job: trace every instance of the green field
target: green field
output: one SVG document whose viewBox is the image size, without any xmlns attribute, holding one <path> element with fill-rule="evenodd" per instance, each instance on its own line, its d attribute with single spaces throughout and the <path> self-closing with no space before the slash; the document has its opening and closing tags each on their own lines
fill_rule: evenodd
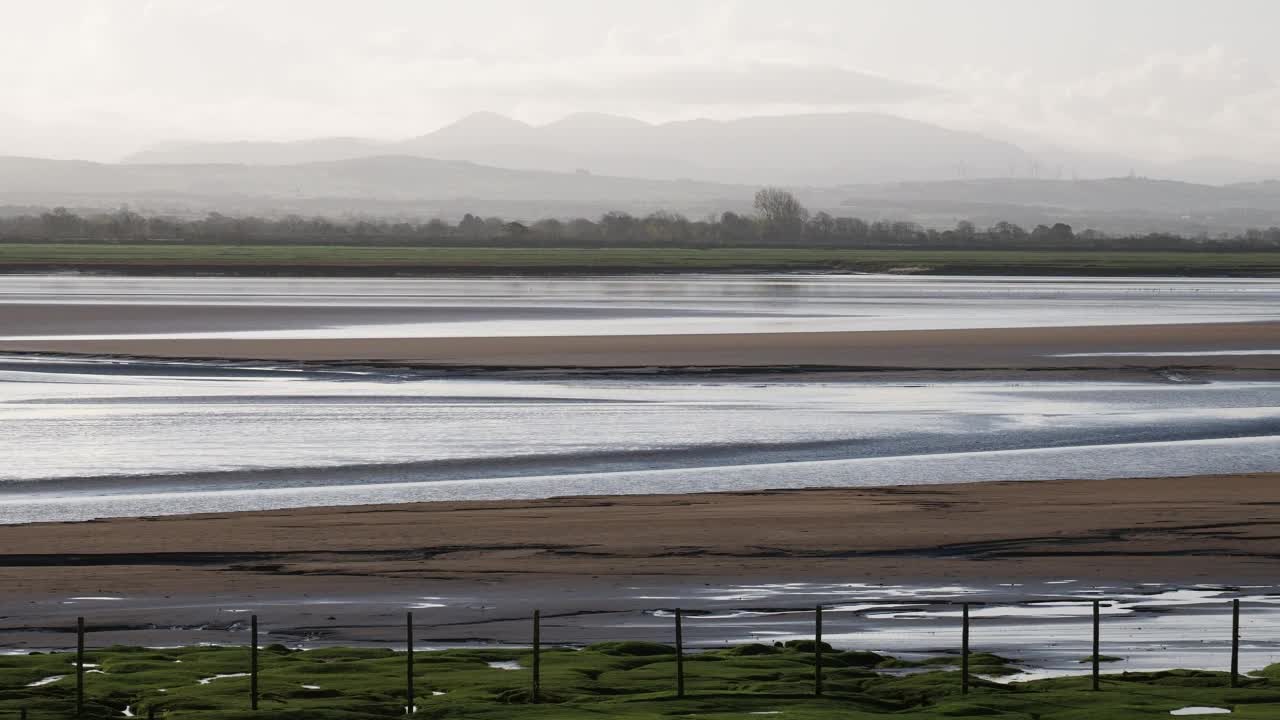
<svg viewBox="0 0 1280 720">
<path fill-rule="evenodd" d="M 974 678 L 971 693 L 962 696 L 954 655 L 910 663 L 865 652 L 826 652 L 824 658 L 825 695 L 814 698 L 813 642 L 785 646 L 747 645 L 686 656 L 686 697 L 675 695 L 676 659 L 672 647 L 647 643 L 606 643 L 582 649 L 557 648 L 542 652 L 542 702 L 531 702 L 531 651 L 512 649 L 432 651 L 415 653 L 416 718 L 442 718 L 572 720 L 619 718 L 628 720 L 695 717 L 710 720 L 772 716 L 802 720 L 832 719 L 939 720 L 946 718 L 997 718 L 1013 720 L 1118 720 L 1168 718 L 1171 710 L 1191 706 L 1230 708 L 1236 719 L 1280 718 L 1280 664 L 1241 680 L 1241 688 L 1230 688 L 1227 674 L 1192 671 L 1104 675 L 1101 692 L 1092 692 L 1087 676 L 1006 684 Z M 119 718 L 127 707 L 136 716 L 200 720 L 287 718 L 299 720 L 354 720 L 404 716 L 405 654 L 383 649 L 336 648 L 301 651 L 272 645 L 261 652 L 260 711 L 250 712 L 247 648 L 111 648 L 89 652 L 86 661 L 96 665 L 86 677 L 86 718 Z M 74 717 L 75 681 L 73 654 L 0 655 L 0 718 L 14 717 L 25 707 L 31 720 Z M 996 678 L 1015 672 L 1005 659 L 977 653 L 970 658 L 973 674 Z M 519 669 L 492 668 L 488 663 L 515 661 Z"/>
<path fill-rule="evenodd" d="M 513 248 L 301 246 L 260 245 L 104 244 L 9 244 L 0 244 L 0 272 L 75 270 L 131 274 L 202 273 L 289 275 L 349 274 L 360 275 L 479 273 L 586 273 L 824 271 L 891 272 L 951 275 L 1101 275 L 1280 276 L 1280 253 L 1226 253 L 1195 252 L 847 250 L 764 248 Z"/>
</svg>

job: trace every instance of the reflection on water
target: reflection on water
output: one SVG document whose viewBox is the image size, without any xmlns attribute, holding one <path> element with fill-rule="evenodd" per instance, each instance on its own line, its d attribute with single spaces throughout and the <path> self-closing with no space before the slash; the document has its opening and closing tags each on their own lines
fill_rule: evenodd
<svg viewBox="0 0 1280 720">
<path fill-rule="evenodd" d="M 1027 666 L 1023 674 L 995 679 L 1005 682 L 1087 673 L 1092 647 L 1092 600 L 1102 600 L 1102 653 L 1119 659 L 1103 664 L 1103 672 L 1150 671 L 1178 668 L 1225 670 L 1229 667 L 1232 598 L 1241 601 L 1241 668 L 1248 672 L 1280 661 L 1280 590 L 1276 587 L 1229 588 L 1210 586 L 1174 588 L 1157 585 L 1139 587 L 1105 586 L 1064 591 L 1047 582 L 1033 582 L 1017 589 L 796 583 L 708 589 L 705 594 L 715 601 L 708 615 L 693 614 L 691 637 L 729 638 L 737 642 L 798 640 L 812 637 L 812 609 L 772 610 L 761 616 L 742 614 L 743 608 L 824 603 L 824 639 L 840 649 L 868 649 L 907 658 L 956 652 L 960 631 L 961 602 L 971 603 L 972 650 L 1014 658 Z"/>
<path fill-rule="evenodd" d="M 911 660 L 947 655 L 957 658 L 961 639 L 960 603 L 970 603 L 971 649 L 1014 659 L 1023 673 L 994 679 L 1003 682 L 1088 673 L 1092 644 L 1092 603 L 1101 600 L 1100 635 L 1104 674 L 1181 668 L 1226 671 L 1230 661 L 1232 599 L 1241 601 L 1241 671 L 1248 672 L 1280 662 L 1280 586 L 1089 585 L 1030 579 L 1016 585 L 867 583 L 863 582 L 708 584 L 681 578 L 653 579 L 656 584 L 607 586 L 592 583 L 567 593 L 563 586 L 528 586 L 514 594 L 506 584 L 439 587 L 440 595 L 386 592 L 373 595 L 234 598 L 199 596 L 132 597 L 121 603 L 90 598 L 0 607 L 32 620 L 31 628 L 0 628 L 0 654 L 64 647 L 69 619 L 85 614 L 95 619 L 95 645 L 234 645 L 248 642 L 247 613 L 263 615 L 276 642 L 306 648 L 337 645 L 402 646 L 395 618 L 411 608 L 425 637 L 469 638 L 471 643 L 525 646 L 528 640 L 526 619 L 536 606 L 555 621 L 542 635 L 545 643 L 575 645 L 621 640 L 671 642 L 675 608 L 682 608 L 685 645 L 694 650 L 755 642 L 770 643 L 813 638 L 816 605 L 823 605 L 823 639 L 838 649 L 867 650 Z M 467 645 L 467 640 L 438 640 L 422 650 Z"/>
<path fill-rule="evenodd" d="M 94 306 L 93 321 L 62 316 L 55 322 L 0 323 L 1 338 L 108 337 L 429 337 L 760 332 L 1093 325 L 1256 321 L 1280 319 L 1280 279 L 964 278 L 835 275 L 693 276 L 654 277 L 337 279 L 117 278 L 52 276 L 6 277 L 0 288 L 0 305 Z"/>
<path fill-rule="evenodd" d="M 1280 382 L 1151 383 L 1125 382 L 962 382 L 908 383 L 655 378 L 526 380 L 200 364 L 62 361 L 0 358 L 0 435 L 9 449 L 0 468 L 0 522 L 102 516 L 421 500 L 515 498 L 587 493 L 686 492 L 775 487 L 840 486 L 1006 479 L 1141 476 L 1280 470 Z"/>
</svg>

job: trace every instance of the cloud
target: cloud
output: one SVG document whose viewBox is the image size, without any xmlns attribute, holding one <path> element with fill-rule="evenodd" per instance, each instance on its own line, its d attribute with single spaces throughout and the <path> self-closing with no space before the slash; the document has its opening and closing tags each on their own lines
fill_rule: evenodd
<svg viewBox="0 0 1280 720">
<path fill-rule="evenodd" d="M 429 131 L 475 110 L 492 110 L 539 122 L 584 109 L 658 120 L 873 108 L 963 129 L 1008 128 L 1069 146 L 1163 158 L 1217 155 L 1280 157 L 1280 62 L 1248 40 L 1266 4 L 1254 3 L 1253 19 L 1166 3 L 1108 9 L 1108 26 L 1094 28 L 1077 5 L 1046 10 L 1043 4 L 1014 4 L 997 14 L 995 0 L 974 11 L 972 3 L 809 0 L 782 7 L 759 0 L 649 0 L 644 4 L 570 0 L 434 3 L 417 0 L 307 1 L 304 12 L 294 0 L 44 0 L 38 3 L 0 3 L 0 23 L 15 29 L 0 46 L 0 83 L 5 89 L 7 119 L 0 117 L 0 152 L 107 153 L 104 149 L 169 139 L 292 139 L 324 135 L 409 136 Z M 1080 22 L 1044 35 L 1045 20 Z M 1169 6 L 1158 32 L 1152 10 Z M 1094 29 L 1087 48 L 1077 38 Z"/>
<path fill-rule="evenodd" d="M 1131 154 L 1169 162 L 1200 156 L 1230 156 L 1249 158 L 1280 156 L 1280 86 L 1269 70 L 1257 61 L 1215 45 L 1188 52 L 1151 54 L 1132 64 L 1098 71 L 1067 80 L 1046 80 L 1028 72 L 1002 74 L 988 69 L 970 71 L 969 77 L 955 80 L 964 89 L 914 105 L 912 112 L 929 120 L 970 125 L 1002 124 L 1065 144 L 1091 150 Z"/>
<path fill-rule="evenodd" d="M 460 95 L 488 95 L 523 99 L 536 98 L 552 102 L 612 102 L 675 105 L 805 105 L 819 107 L 902 101 L 938 93 L 936 89 L 835 66 L 772 62 L 690 62 L 677 58 L 647 58 L 631 61 L 622 66 L 593 67 L 590 72 L 575 71 L 569 66 L 505 68 L 488 68 L 489 83 L 483 79 L 445 89 Z"/>
</svg>

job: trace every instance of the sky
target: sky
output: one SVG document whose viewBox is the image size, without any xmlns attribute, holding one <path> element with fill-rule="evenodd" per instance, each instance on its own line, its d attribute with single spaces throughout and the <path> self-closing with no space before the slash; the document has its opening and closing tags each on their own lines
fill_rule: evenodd
<svg viewBox="0 0 1280 720">
<path fill-rule="evenodd" d="M 112 161 L 149 144 L 175 140 L 288 140 L 335 135 L 395 139 L 427 133 L 474 111 L 493 111 L 538 124 L 578 111 L 612 112 L 654 121 L 873 109 L 1034 146 L 1118 154 L 1155 162 L 1217 155 L 1262 163 L 1280 163 L 1280 53 L 1273 47 L 1280 6 L 1275 0 L 667 0 L 360 0 L 0 0 L 0 153 Z"/>
</svg>

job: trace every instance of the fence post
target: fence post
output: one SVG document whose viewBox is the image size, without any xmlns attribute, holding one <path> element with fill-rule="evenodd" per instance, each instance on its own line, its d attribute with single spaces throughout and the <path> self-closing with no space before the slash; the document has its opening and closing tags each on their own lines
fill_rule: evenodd
<svg viewBox="0 0 1280 720">
<path fill-rule="evenodd" d="M 76 682 L 76 718 L 82 718 L 84 705 L 84 665 L 85 643 L 85 622 L 83 617 L 77 617 L 77 624 Z"/>
<path fill-rule="evenodd" d="M 676 656 L 676 681 L 677 697 L 683 698 L 685 694 L 684 660 L 683 645 L 682 610 L 679 608 L 675 608 L 675 634 Z"/>
<path fill-rule="evenodd" d="M 414 641 L 413 613 L 409 610 L 406 615 L 406 716 L 415 714 Z"/>
<path fill-rule="evenodd" d="M 1239 656 L 1240 634 L 1239 628 L 1240 624 L 1240 603 L 1239 599 L 1233 599 L 1232 604 L 1232 641 L 1231 664 L 1231 687 L 1236 688 L 1239 684 Z"/>
<path fill-rule="evenodd" d="M 814 679 L 815 683 L 815 697 L 821 697 L 823 693 L 823 608 L 820 603 L 815 609 L 815 675 Z"/>
<path fill-rule="evenodd" d="M 1100 689 L 1100 601 L 1095 599 L 1093 602 L 1092 615 L 1093 619 L 1092 638 L 1092 690 L 1097 691 Z"/>
<path fill-rule="evenodd" d="M 148 720 L 155 720 L 156 716 L 156 709 L 153 705 L 148 708 Z"/>
<path fill-rule="evenodd" d="M 533 616 L 533 654 L 532 683 L 531 692 L 532 702 L 536 703 L 540 702 L 540 647 L 541 643 L 540 630 L 540 610 L 535 610 Z"/>
<path fill-rule="evenodd" d="M 259 663 L 258 652 L 258 619 L 256 613 L 251 616 L 251 637 L 250 660 L 250 680 L 251 710 L 258 710 L 259 691 L 258 680 Z"/>
<path fill-rule="evenodd" d="M 969 603 L 962 603 L 962 647 L 961 651 L 962 659 L 961 668 L 962 694 L 968 694 L 969 690 L 969 655 L 970 633 Z"/>
</svg>

